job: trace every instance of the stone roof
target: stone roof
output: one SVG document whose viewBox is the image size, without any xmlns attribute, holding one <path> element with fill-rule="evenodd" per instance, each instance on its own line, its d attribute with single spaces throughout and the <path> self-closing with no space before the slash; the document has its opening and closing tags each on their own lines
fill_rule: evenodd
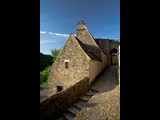
<svg viewBox="0 0 160 120">
<path fill-rule="evenodd" d="M 83 50 L 92 60 L 102 61 L 101 58 L 100 58 L 93 53 L 89 48 L 76 37 L 74 36 Z"/>
</svg>

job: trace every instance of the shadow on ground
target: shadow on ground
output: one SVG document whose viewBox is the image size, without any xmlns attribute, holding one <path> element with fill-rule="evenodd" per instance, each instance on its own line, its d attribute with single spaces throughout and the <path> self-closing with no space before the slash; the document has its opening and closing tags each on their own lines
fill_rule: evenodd
<svg viewBox="0 0 160 120">
<path fill-rule="evenodd" d="M 111 65 L 110 67 L 106 67 L 95 79 L 93 83 L 92 83 L 90 88 L 94 89 L 98 91 L 100 92 L 98 93 L 108 92 L 114 89 L 119 83 L 118 79 L 117 78 L 117 65 Z"/>
</svg>

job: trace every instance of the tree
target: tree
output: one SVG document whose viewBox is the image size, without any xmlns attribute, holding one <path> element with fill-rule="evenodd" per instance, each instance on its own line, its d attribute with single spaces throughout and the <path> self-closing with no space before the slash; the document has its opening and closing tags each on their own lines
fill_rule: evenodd
<svg viewBox="0 0 160 120">
<path fill-rule="evenodd" d="M 51 50 L 51 54 L 53 58 L 53 63 L 54 63 L 57 57 L 61 50 L 61 48 L 59 49 L 53 49 Z"/>
</svg>

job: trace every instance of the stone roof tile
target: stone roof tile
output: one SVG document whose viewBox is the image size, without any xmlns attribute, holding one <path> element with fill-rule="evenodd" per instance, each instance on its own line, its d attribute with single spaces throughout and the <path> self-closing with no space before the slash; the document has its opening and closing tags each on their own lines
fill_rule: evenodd
<svg viewBox="0 0 160 120">
<path fill-rule="evenodd" d="M 102 61 L 101 58 L 100 58 L 93 53 L 93 52 L 89 50 L 89 48 L 76 37 L 74 36 L 78 42 L 81 47 L 88 56 L 93 60 Z"/>
</svg>

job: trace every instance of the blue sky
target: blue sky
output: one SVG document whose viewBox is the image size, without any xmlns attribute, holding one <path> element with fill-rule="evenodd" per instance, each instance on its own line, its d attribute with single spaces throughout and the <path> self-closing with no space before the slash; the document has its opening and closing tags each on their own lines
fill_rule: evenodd
<svg viewBox="0 0 160 120">
<path fill-rule="evenodd" d="M 40 52 L 44 53 L 45 54 L 51 54 L 51 49 L 58 48 L 62 47 L 67 39 L 68 34 L 72 33 L 76 35 L 76 26 L 78 21 L 83 19 L 87 27 L 95 39 L 96 38 L 120 38 L 120 0 L 40 0 Z"/>
</svg>

